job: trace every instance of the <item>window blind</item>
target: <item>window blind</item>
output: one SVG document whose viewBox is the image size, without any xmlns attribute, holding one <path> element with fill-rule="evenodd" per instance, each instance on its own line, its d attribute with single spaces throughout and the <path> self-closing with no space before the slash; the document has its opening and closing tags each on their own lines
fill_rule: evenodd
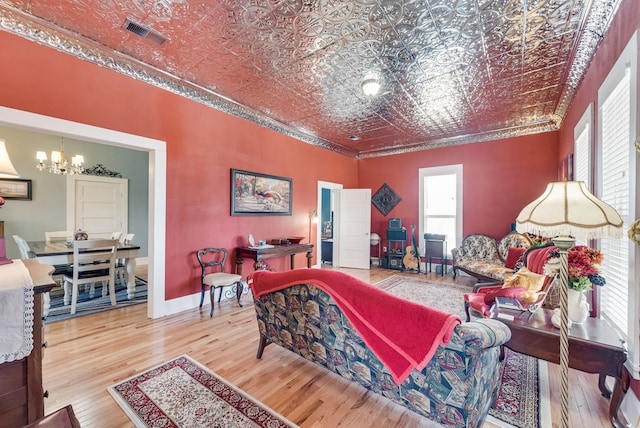
<svg viewBox="0 0 640 428">
<path fill-rule="evenodd" d="M 600 157 L 602 161 L 602 178 L 600 198 L 618 211 L 624 222 L 623 230 L 627 230 L 629 223 L 630 196 L 629 175 L 630 113 L 630 76 L 628 68 L 623 77 L 606 99 L 601 106 L 602 128 L 602 140 Z M 601 247 L 604 257 L 602 265 L 603 274 L 607 282 L 601 293 L 602 300 L 601 305 L 602 316 L 615 325 L 626 338 L 628 331 L 629 298 L 628 291 L 628 247 L 626 239 L 612 239 L 606 238 L 601 240 Z"/>
<path fill-rule="evenodd" d="M 592 191 L 589 174 L 590 168 L 590 149 L 591 145 L 590 130 L 590 123 L 586 123 L 577 125 L 583 129 L 578 133 L 574 143 L 574 155 L 573 159 L 574 163 L 573 167 L 574 173 L 574 180 L 585 182 L 586 187 Z M 588 245 L 588 239 L 576 239 L 576 245 Z M 585 114 L 589 113 L 590 109 L 585 113 Z"/>
</svg>

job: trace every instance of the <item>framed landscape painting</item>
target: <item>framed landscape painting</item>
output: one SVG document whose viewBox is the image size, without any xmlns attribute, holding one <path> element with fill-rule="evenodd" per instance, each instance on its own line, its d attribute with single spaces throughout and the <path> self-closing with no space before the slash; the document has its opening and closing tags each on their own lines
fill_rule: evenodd
<svg viewBox="0 0 640 428">
<path fill-rule="evenodd" d="M 28 200 L 32 200 L 32 180 L 24 179 L 6 179 L 2 178 L 4 179 L 0 179 L 0 197 L 3 197 L 5 199 Z"/>
<path fill-rule="evenodd" d="M 254 215 L 291 215 L 292 211 L 292 179 L 288 178 L 240 170 L 231 169 L 231 216 Z"/>
</svg>

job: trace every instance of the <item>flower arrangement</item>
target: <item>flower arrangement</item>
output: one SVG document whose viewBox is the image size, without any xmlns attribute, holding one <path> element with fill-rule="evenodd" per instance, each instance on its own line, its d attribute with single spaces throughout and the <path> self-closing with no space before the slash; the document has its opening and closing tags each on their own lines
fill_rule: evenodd
<svg viewBox="0 0 640 428">
<path fill-rule="evenodd" d="M 600 267 L 603 257 L 602 253 L 598 250 L 582 245 L 571 247 L 568 252 L 568 271 L 569 281 L 568 285 L 569 289 L 580 291 L 590 290 L 592 284 L 599 286 L 604 286 L 606 282 L 605 278 L 600 275 Z M 552 276 L 560 272 L 560 260 L 558 251 L 553 251 L 542 272 L 546 275 Z"/>
</svg>

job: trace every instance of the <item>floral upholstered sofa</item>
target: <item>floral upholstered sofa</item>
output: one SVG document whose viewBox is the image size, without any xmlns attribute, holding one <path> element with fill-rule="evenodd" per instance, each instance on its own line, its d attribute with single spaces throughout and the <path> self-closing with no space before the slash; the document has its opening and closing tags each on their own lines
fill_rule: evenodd
<svg viewBox="0 0 640 428">
<path fill-rule="evenodd" d="M 481 234 L 474 234 L 466 236 L 459 247 L 452 249 L 453 274 L 455 279 L 458 269 L 470 275 L 475 277 L 481 282 L 492 281 L 503 281 L 505 273 L 513 273 L 515 264 L 526 249 L 531 247 L 532 241 L 528 236 L 515 232 L 511 232 L 498 241 L 489 236 Z"/>
<path fill-rule="evenodd" d="M 280 273 L 261 271 L 254 273 L 250 281 L 257 317 L 260 340 L 257 357 L 261 358 L 266 345 L 275 343 L 333 372 L 442 425 L 458 427 L 477 427 L 481 426 L 494 399 L 500 376 L 499 348 L 511 338 L 507 325 L 495 320 L 485 319 L 462 323 L 457 315 L 448 314 L 402 299 L 340 272 L 316 269 L 298 269 Z M 349 295 L 358 297 L 354 301 Z"/>
</svg>

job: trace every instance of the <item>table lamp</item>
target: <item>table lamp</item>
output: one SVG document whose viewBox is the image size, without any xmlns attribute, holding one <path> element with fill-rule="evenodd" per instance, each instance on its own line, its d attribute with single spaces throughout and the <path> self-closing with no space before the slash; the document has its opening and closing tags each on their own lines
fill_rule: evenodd
<svg viewBox="0 0 640 428">
<path fill-rule="evenodd" d="M 550 238 L 560 251 L 560 310 L 561 314 L 560 331 L 561 410 L 561 427 L 565 428 L 569 427 L 568 382 L 569 363 L 568 354 L 568 250 L 575 245 L 575 238 L 595 239 L 604 237 L 621 238 L 623 221 L 615 209 L 590 193 L 583 182 L 579 181 L 550 182 L 543 194 L 523 208 L 516 220 L 517 231 L 522 233 L 527 232 Z"/>
<path fill-rule="evenodd" d="M 5 140 L 0 139 L 0 178 L 14 178 L 19 177 L 19 175 L 12 163 L 6 149 Z M 4 234 L 3 232 L 0 236 L 0 265 L 12 263 L 11 259 L 6 258 L 6 250 Z M 1 196 L 0 199 L 0 208 L 4 205 L 5 201 Z"/>
</svg>

